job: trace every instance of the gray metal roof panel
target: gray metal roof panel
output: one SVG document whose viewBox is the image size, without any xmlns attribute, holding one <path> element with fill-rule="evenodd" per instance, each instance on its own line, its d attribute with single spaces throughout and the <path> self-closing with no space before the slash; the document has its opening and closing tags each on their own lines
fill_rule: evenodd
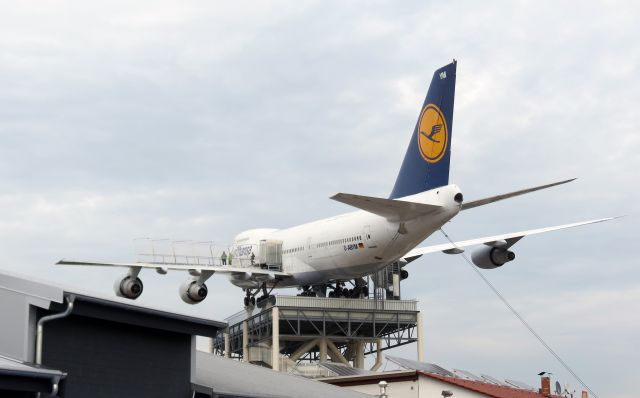
<svg viewBox="0 0 640 398">
<path fill-rule="evenodd" d="M 480 377 L 479 377 L 468 371 L 460 369 L 453 369 L 454 375 L 455 373 L 458 377 L 474 381 L 478 381 L 483 382 L 485 381 Z"/>
<path fill-rule="evenodd" d="M 0 270 L 0 287 L 7 290 L 24 294 L 36 298 L 48 301 L 62 303 L 64 291 L 61 287 L 30 277 L 16 274 L 4 270 Z"/>
<path fill-rule="evenodd" d="M 371 396 L 302 377 L 274 371 L 270 369 L 225 358 L 197 350 L 196 357 L 196 373 L 192 377 L 192 382 L 197 385 L 210 388 L 217 394 L 247 397 L 282 398 L 296 398 L 302 396 L 306 398 L 323 398 L 328 397 L 363 398 Z"/>
<path fill-rule="evenodd" d="M 124 310 L 132 314 L 141 314 L 157 318 L 161 317 L 213 329 L 219 329 L 227 326 L 226 322 L 209 319 L 178 314 L 171 310 L 158 309 L 145 306 L 141 306 L 130 300 L 113 296 L 108 298 L 98 294 L 73 287 L 60 286 L 50 282 L 40 280 L 31 276 L 14 274 L 0 269 L 0 289 L 5 289 L 41 299 L 54 303 L 54 307 L 59 305 L 66 306 L 63 302 L 65 296 L 73 295 L 79 300 L 104 307 L 109 307 L 113 309 Z M 214 332 L 208 332 L 202 335 L 209 336 Z M 49 305 L 41 307 L 47 309 Z M 75 308 L 73 314 L 78 312 Z"/>
<path fill-rule="evenodd" d="M 406 369 L 416 370 L 440 375 L 450 377 L 456 378 L 457 376 L 453 373 L 435 364 L 410 360 L 402 358 L 387 355 L 386 358 L 389 360 Z"/>
<path fill-rule="evenodd" d="M 347 376 L 362 375 L 366 375 L 375 373 L 375 372 L 365 369 L 354 368 L 346 365 L 329 362 L 322 362 L 318 364 L 339 376 Z"/>
<path fill-rule="evenodd" d="M 35 377 L 35 378 L 58 379 L 63 378 L 67 375 L 63 372 L 58 370 L 47 368 L 24 362 L 0 354 L 0 374 L 11 375 Z"/>
<path fill-rule="evenodd" d="M 508 379 L 504 379 L 507 384 L 520 389 L 533 391 L 537 390 L 535 388 L 523 382 L 515 380 Z"/>
<path fill-rule="evenodd" d="M 480 375 L 483 380 L 489 383 L 501 386 L 507 385 L 505 383 L 491 376 L 483 374 Z"/>
</svg>

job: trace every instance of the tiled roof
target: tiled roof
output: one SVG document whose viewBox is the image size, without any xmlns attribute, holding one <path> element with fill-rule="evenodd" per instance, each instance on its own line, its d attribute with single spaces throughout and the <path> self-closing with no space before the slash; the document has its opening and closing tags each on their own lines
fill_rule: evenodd
<svg viewBox="0 0 640 398">
<path fill-rule="evenodd" d="M 420 374 L 438 380 L 473 391 L 487 395 L 496 398 L 540 398 L 545 396 L 538 392 L 524 390 L 505 386 L 501 386 L 482 382 L 444 376 L 436 374 L 419 371 Z M 561 397 L 554 395 L 550 395 L 551 398 L 561 398 Z"/>
</svg>

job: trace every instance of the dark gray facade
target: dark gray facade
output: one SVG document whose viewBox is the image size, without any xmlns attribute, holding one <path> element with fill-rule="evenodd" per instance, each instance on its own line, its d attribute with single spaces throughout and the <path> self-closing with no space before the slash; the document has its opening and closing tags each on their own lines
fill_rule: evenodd
<svg viewBox="0 0 640 398">
<path fill-rule="evenodd" d="M 36 357 L 36 327 L 38 320 L 46 316 L 64 312 L 70 301 L 74 304 L 68 316 L 43 323 L 42 364 L 66 373 L 66 378 L 60 381 L 58 396 L 67 398 L 86 397 L 146 396 L 180 398 L 192 397 L 191 375 L 195 372 L 195 336 L 213 337 L 225 323 L 197 318 L 136 306 L 119 299 L 109 300 L 75 293 L 18 277 L 0 273 L 0 301 L 0 312 L 6 323 L 0 333 L 0 351 L 27 362 L 34 362 Z"/>
</svg>

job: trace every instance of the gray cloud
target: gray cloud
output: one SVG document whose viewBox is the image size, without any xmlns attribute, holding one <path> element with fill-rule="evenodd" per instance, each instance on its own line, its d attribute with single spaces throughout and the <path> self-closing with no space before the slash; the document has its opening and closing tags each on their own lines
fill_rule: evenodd
<svg viewBox="0 0 640 398">
<path fill-rule="evenodd" d="M 637 293 L 639 276 L 633 249 L 639 208 L 636 170 L 640 168 L 638 125 L 640 51 L 634 5 L 615 2 L 521 2 L 493 7 L 472 2 L 422 3 L 357 2 L 179 3 L 166 1 L 129 3 L 25 2 L 5 4 L 0 20 L 0 209 L 0 238 L 4 248 L 2 268 L 81 286 L 107 295 L 118 272 L 54 268 L 52 264 L 61 257 L 131 260 L 133 238 L 144 236 L 229 242 L 238 231 L 259 226 L 285 227 L 350 209 L 326 198 L 339 191 L 385 196 L 390 191 L 433 71 L 455 57 L 459 59 L 451 178 L 470 199 L 577 175 L 577 183 L 464 213 L 445 229 L 457 239 L 620 214 L 632 214 L 616 222 L 525 239 L 517 245 L 518 262 L 487 274 L 599 395 L 629 396 L 634 387 L 632 348 L 638 345 Z M 536 383 L 535 375 L 542 367 L 575 384 L 472 275 L 459 257 L 435 255 L 413 262 L 404 291 L 407 297 L 419 297 L 426 318 L 428 358 L 443 364 Z M 184 306 L 174 294 L 183 275 L 146 276 L 142 303 L 222 319 L 243 295 L 222 279 L 211 280 L 216 294 L 200 307 Z M 435 235 L 425 243 L 443 241 Z"/>
</svg>

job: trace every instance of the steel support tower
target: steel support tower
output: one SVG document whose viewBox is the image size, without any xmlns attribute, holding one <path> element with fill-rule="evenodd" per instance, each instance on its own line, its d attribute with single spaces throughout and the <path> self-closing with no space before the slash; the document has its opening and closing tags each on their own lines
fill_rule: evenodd
<svg viewBox="0 0 640 398">
<path fill-rule="evenodd" d="M 220 355 L 266 366 L 282 371 L 291 371 L 301 367 L 304 362 L 321 363 L 329 361 L 357 368 L 365 368 L 365 355 L 376 354 L 376 360 L 371 370 L 379 369 L 383 361 L 382 351 L 417 341 L 417 359 L 423 361 L 422 320 L 415 300 L 360 299 L 288 296 L 273 296 L 265 305 L 244 310 L 228 318 L 228 328 L 219 332 L 213 342 L 213 351 Z"/>
</svg>

